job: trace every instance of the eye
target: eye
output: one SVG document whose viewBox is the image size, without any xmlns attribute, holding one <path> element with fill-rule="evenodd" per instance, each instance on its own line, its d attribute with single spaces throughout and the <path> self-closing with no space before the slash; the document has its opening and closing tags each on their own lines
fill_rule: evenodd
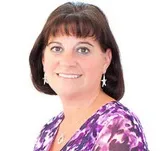
<svg viewBox="0 0 160 151">
<path fill-rule="evenodd" d="M 81 47 L 77 49 L 78 52 L 82 54 L 87 54 L 91 51 L 87 48 L 85 47 Z"/>
<path fill-rule="evenodd" d="M 53 46 L 52 48 L 51 46 L 51 51 L 58 53 L 62 52 L 63 50 L 61 47 L 57 46 Z"/>
</svg>

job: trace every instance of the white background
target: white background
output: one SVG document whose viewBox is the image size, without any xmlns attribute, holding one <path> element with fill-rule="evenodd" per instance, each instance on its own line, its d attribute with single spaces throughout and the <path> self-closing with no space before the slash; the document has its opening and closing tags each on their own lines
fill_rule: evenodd
<svg viewBox="0 0 160 151">
<path fill-rule="evenodd" d="M 3 1 L 0 1 L 0 151 L 32 151 L 37 136 L 42 127 L 50 118 L 58 113 L 62 109 L 59 98 L 53 96 L 49 96 L 39 93 L 34 89 L 30 79 L 30 72 L 28 58 L 31 49 L 47 18 L 51 11 L 64 2 L 67 2 L 64 0 L 41 0 L 26 1 L 18 0 L 12 1 L 7 0 Z M 160 67 L 160 52 L 160 5 L 158 0 L 136 0 L 132 1 L 126 0 L 108 0 L 104 1 L 98 0 L 87 0 L 84 2 L 95 4 L 103 10 L 107 16 L 114 35 L 120 48 L 126 88 L 125 97 L 120 101 L 124 104 L 138 115 L 144 128 L 148 143 L 151 151 L 160 151 L 159 139 L 160 129 L 160 122 L 159 118 L 160 112 L 160 100 L 159 96 L 160 90 Z"/>
</svg>

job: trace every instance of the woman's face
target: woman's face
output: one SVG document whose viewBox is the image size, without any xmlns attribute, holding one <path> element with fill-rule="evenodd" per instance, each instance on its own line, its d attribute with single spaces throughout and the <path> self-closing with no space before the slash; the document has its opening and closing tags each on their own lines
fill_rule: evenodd
<svg viewBox="0 0 160 151">
<path fill-rule="evenodd" d="M 72 36 L 59 35 L 59 36 L 54 37 L 50 37 L 48 44 L 44 50 L 44 54 L 42 60 L 44 71 L 46 74 L 47 79 L 51 88 L 60 96 L 77 95 L 75 94 L 80 95 L 84 93 L 90 93 L 96 88 L 100 89 L 101 88 L 100 83 L 102 75 L 106 70 L 110 63 L 111 59 L 111 52 L 109 48 L 106 52 L 107 53 L 103 53 L 98 42 L 94 39 L 90 37 L 84 38 L 79 38 Z"/>
</svg>

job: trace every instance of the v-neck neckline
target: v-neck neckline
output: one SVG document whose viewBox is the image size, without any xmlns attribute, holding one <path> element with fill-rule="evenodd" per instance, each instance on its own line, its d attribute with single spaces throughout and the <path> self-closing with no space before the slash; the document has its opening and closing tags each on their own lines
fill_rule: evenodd
<svg viewBox="0 0 160 151">
<path fill-rule="evenodd" d="M 66 148 L 69 144 L 74 142 L 75 138 L 75 136 L 78 136 L 81 131 L 83 128 L 83 127 L 85 128 L 89 123 L 91 119 L 95 119 L 93 117 L 97 115 L 98 112 L 102 113 L 98 115 L 100 116 L 105 111 L 104 108 L 109 105 L 112 104 L 116 103 L 118 101 L 110 101 L 112 102 L 107 102 L 107 103 L 103 105 L 87 119 L 85 121 L 74 133 L 70 138 L 60 150 L 61 151 L 65 151 Z M 64 114 L 62 111 L 57 117 L 58 119 L 62 119 L 60 120 L 59 120 L 58 124 L 55 125 L 58 125 L 54 128 L 56 128 L 56 130 L 52 139 L 51 144 L 48 151 L 50 151 L 50 147 L 52 146 L 52 142 L 54 142 L 58 131 L 61 123 L 64 119 Z"/>
</svg>

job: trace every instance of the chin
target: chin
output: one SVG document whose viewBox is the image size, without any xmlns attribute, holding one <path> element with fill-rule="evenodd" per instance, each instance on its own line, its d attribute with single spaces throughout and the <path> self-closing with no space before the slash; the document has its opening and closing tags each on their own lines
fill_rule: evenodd
<svg viewBox="0 0 160 151">
<path fill-rule="evenodd" d="M 58 92 L 60 93 L 56 93 L 61 97 L 72 97 L 78 95 L 79 95 L 79 91 L 75 91 L 75 90 L 76 89 L 72 90 L 67 89 L 69 90 Z"/>
</svg>

